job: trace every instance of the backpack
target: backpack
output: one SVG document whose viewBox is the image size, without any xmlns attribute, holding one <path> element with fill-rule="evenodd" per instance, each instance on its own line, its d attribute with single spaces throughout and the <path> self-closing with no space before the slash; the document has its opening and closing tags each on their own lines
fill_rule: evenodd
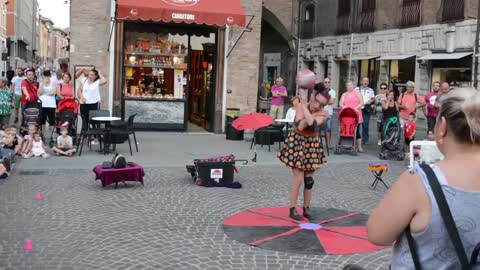
<svg viewBox="0 0 480 270">
<path fill-rule="evenodd" d="M 440 184 L 434 172 L 430 166 L 422 163 L 420 166 L 425 173 L 431 187 L 440 211 L 443 220 L 449 236 L 461 265 L 461 270 L 480 270 L 480 263 L 476 261 L 480 251 L 480 243 L 477 243 L 470 257 L 470 262 L 466 253 L 450 210 Z M 421 270 L 422 268 L 418 255 L 418 249 L 408 226 L 405 233 L 412 257 L 416 270 Z"/>
</svg>

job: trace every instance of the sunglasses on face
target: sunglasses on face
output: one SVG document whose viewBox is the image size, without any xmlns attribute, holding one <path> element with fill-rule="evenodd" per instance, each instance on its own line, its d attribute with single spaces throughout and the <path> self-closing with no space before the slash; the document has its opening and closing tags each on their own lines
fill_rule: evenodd
<svg viewBox="0 0 480 270">
<path fill-rule="evenodd" d="M 388 88 L 382 87 L 379 89 L 386 90 Z"/>
</svg>

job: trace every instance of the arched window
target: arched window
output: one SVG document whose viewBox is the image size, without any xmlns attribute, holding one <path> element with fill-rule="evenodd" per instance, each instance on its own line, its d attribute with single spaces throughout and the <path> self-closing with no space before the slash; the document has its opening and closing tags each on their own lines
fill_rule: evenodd
<svg viewBox="0 0 480 270">
<path fill-rule="evenodd" d="M 313 4 L 312 4 L 305 6 L 303 14 L 302 26 L 301 37 L 304 39 L 308 39 L 313 38 L 314 34 L 314 29 L 315 13 L 315 9 Z"/>
</svg>

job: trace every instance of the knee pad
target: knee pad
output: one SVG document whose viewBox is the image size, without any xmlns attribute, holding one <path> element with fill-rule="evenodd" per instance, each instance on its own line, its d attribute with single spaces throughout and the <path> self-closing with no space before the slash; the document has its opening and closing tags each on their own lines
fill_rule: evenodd
<svg viewBox="0 0 480 270">
<path fill-rule="evenodd" d="M 311 177 L 305 177 L 304 180 L 304 186 L 306 190 L 311 190 L 313 187 L 314 183 L 314 179 Z"/>
</svg>

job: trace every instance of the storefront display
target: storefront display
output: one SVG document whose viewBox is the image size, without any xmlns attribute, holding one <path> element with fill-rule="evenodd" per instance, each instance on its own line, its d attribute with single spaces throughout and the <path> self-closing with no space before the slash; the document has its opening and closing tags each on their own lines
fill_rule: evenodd
<svg viewBox="0 0 480 270">
<path fill-rule="evenodd" d="M 121 73 L 123 78 L 116 80 L 122 104 L 122 113 L 124 118 L 136 113 L 135 124 L 137 128 L 184 131 L 190 126 L 211 131 L 223 121 L 215 110 L 217 101 L 223 94 L 220 88 L 223 83 L 215 81 L 217 77 L 223 77 L 223 71 L 225 55 L 225 25 L 245 25 L 245 15 L 240 0 L 226 2 L 222 0 L 165 0 L 161 1 L 155 0 L 136 1 L 132 0 L 118 0 L 116 52 L 121 54 L 116 56 L 116 72 Z M 220 35 L 222 43 L 217 42 Z"/>
</svg>

